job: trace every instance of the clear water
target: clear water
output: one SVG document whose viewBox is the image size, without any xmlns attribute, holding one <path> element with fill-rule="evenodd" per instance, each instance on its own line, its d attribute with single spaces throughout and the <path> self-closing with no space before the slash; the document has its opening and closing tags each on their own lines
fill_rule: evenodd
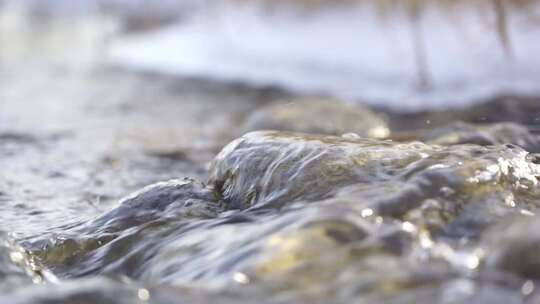
<svg viewBox="0 0 540 304">
<path fill-rule="evenodd" d="M 35 24 L 3 10 L 0 25 L 0 212 L 0 302 L 13 303 L 206 303 L 210 302 L 313 303 L 524 303 L 538 300 L 539 270 L 537 260 L 540 159 L 539 123 L 540 103 L 536 97 L 498 97 L 463 110 L 403 114 L 399 111 L 375 114 L 365 109 L 352 111 L 349 104 L 331 100 L 304 102 L 281 90 L 140 72 L 111 64 L 108 50 L 124 45 L 122 23 L 109 15 L 76 19 L 58 18 Z M 280 131 L 243 134 L 257 127 L 261 120 L 298 131 L 334 134 L 329 136 Z M 365 122 L 385 131 L 381 139 L 366 139 L 361 131 Z M 512 120 L 518 124 L 444 124 L 460 120 L 487 123 Z M 265 53 L 265 44 L 251 46 L 265 56 L 279 55 L 280 49 Z M 319 50 L 306 57 L 324 63 L 328 55 Z M 409 105 L 425 106 L 426 99 Z"/>
</svg>

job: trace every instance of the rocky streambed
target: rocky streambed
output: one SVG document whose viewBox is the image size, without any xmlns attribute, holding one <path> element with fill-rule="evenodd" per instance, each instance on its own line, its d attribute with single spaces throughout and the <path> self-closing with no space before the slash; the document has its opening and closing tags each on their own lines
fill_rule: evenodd
<svg viewBox="0 0 540 304">
<path fill-rule="evenodd" d="M 74 102 L 69 106 L 32 116 L 12 98 L 4 106 L 4 115 L 12 124 L 2 124 L 0 149 L 3 172 L 0 193 L 3 244 L 0 248 L 0 301 L 14 303 L 177 303 L 244 302 L 281 303 L 534 303 L 539 300 L 540 269 L 536 252 L 540 243 L 538 211 L 540 200 L 540 139 L 535 124 L 539 100 L 502 98 L 454 112 L 445 120 L 442 112 L 406 114 L 370 109 L 340 101 L 322 98 L 301 98 L 275 90 L 254 90 L 238 86 L 170 78 L 113 70 L 99 70 L 67 78 L 84 90 L 63 91 L 63 74 L 34 75 L 58 88 L 53 95 L 59 103 Z M 490 116 L 492 110 L 510 103 L 515 111 Z M 109 102 L 96 103 L 89 96 L 105 96 Z M 36 129 L 35 117 L 40 117 L 47 128 Z M 4 86 L 15 92 L 17 77 Z M 16 92 L 21 99 L 37 92 Z M 107 84 L 106 77 L 116 80 L 114 87 Z"/>
</svg>

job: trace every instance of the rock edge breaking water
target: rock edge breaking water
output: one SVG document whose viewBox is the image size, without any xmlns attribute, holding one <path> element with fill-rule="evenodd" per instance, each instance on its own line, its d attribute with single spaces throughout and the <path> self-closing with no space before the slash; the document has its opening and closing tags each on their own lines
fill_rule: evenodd
<svg viewBox="0 0 540 304">
<path fill-rule="evenodd" d="M 540 274 L 534 250 L 539 243 L 536 214 L 540 195 L 538 185 L 540 174 L 540 157 L 512 144 L 485 146 L 470 144 L 434 145 L 417 142 L 402 143 L 347 135 L 343 137 L 272 131 L 261 131 L 247 134 L 226 146 L 213 161 L 207 183 L 189 179 L 162 182 L 147 187 L 121 200 L 119 206 L 93 220 L 64 227 L 60 233 L 30 237 L 19 242 L 27 267 L 36 273 L 51 271 L 58 278 L 110 277 L 115 283 L 89 281 L 93 295 L 106 302 L 112 300 L 107 284 L 119 284 L 118 293 L 132 294 L 141 290 L 126 281 L 149 282 L 155 301 L 168 303 L 172 294 L 198 302 L 220 299 L 225 302 L 248 301 L 254 297 L 272 302 L 306 301 L 319 303 L 360 301 L 371 302 L 391 301 L 401 303 L 462 303 L 517 303 L 536 298 L 535 281 Z M 59 300 L 77 299 L 82 291 L 68 287 Z M 46 299 L 45 293 L 37 288 L 36 297 Z"/>
</svg>

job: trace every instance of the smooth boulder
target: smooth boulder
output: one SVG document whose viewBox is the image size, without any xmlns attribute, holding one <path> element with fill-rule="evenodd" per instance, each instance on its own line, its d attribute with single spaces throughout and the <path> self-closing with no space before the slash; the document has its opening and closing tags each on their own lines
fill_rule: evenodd
<svg viewBox="0 0 540 304">
<path fill-rule="evenodd" d="M 305 98 L 303 99 L 293 99 L 277 102 L 261 108 L 253 113 L 248 117 L 244 128 L 246 131 L 265 130 L 272 130 L 302 132 L 312 134 L 339 135 L 347 133 L 354 133 L 361 137 L 380 138 L 387 138 L 390 132 L 387 126 L 386 120 L 380 115 L 361 105 L 348 103 L 337 99 Z"/>
</svg>

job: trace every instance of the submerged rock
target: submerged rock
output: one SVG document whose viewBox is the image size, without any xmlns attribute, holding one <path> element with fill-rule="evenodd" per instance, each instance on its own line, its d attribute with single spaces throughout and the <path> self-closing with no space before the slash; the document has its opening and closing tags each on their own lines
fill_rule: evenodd
<svg viewBox="0 0 540 304">
<path fill-rule="evenodd" d="M 432 144 L 448 145 L 463 144 L 491 145 L 502 144 L 515 144 L 530 152 L 540 152 L 540 136 L 532 133 L 524 126 L 514 123 L 477 124 L 472 124 L 461 122 L 457 122 L 447 126 L 433 130 L 424 135 L 422 140 Z"/>
<path fill-rule="evenodd" d="M 168 304 L 179 303 L 237 303 L 240 299 L 247 303 L 254 296 L 250 293 L 237 290 L 230 290 L 219 292 L 211 289 L 186 287 L 180 288 L 173 288 L 165 286 L 145 287 L 138 283 L 132 282 L 124 282 L 101 276 L 91 278 L 71 280 L 60 284 L 34 285 L 19 291 L 0 295 L 0 302 L 16 304 L 48 304 L 52 303 L 75 304 L 119 304 L 152 303 Z M 257 303 L 276 303 L 260 299 Z"/>
<path fill-rule="evenodd" d="M 527 152 L 515 146 L 502 146 L 485 147 L 470 145 L 458 145 L 446 147 L 419 143 L 396 143 L 385 141 L 267 131 L 250 133 L 228 145 L 215 159 L 210 171 L 210 182 L 221 194 L 228 207 L 235 209 L 282 208 L 295 202 L 314 202 L 338 196 L 348 198 L 358 206 L 373 208 L 377 213 L 401 218 L 418 208 L 427 215 L 440 217 L 438 221 L 449 222 L 460 214 L 463 209 L 478 201 L 493 201 L 505 207 L 505 198 L 512 194 L 514 205 L 528 198 L 519 194 L 523 192 L 535 193 L 540 175 L 540 165 L 536 164 Z M 418 220 L 425 221 L 425 217 L 417 216 Z"/>
<path fill-rule="evenodd" d="M 537 252 L 540 248 L 540 219 L 532 214 L 526 218 L 517 218 L 503 222 L 492 229 L 487 233 L 483 240 L 484 246 L 488 255 L 486 259 L 486 266 L 517 274 L 525 278 L 540 279 L 540 257 Z"/>
<path fill-rule="evenodd" d="M 18 304 L 34 303 L 37 304 L 56 303 L 75 304 L 82 304 L 101 303 L 105 304 L 114 303 L 136 303 L 141 301 L 137 295 L 137 289 L 132 286 L 104 278 L 95 278 L 86 280 L 78 280 L 67 283 L 62 283 L 61 286 L 39 285 L 31 286 L 20 291 L 0 295 L 0 301 Z"/>
<path fill-rule="evenodd" d="M 531 128 L 532 130 L 539 131 L 540 121 L 540 98 L 536 97 L 516 96 L 497 96 L 487 99 L 480 103 L 457 109 L 443 109 L 430 111 L 412 112 L 397 111 L 389 109 L 379 109 L 389 117 L 390 129 L 393 131 L 420 130 L 432 127 L 441 127 L 459 121 L 482 124 L 490 123 L 511 122 L 520 124 Z"/>
<path fill-rule="evenodd" d="M 269 206 L 278 208 L 298 200 L 309 201 L 321 200 L 335 195 L 341 188 L 354 184 L 383 182 L 411 163 L 424 157 L 424 152 L 433 149 L 421 143 L 401 144 L 397 145 L 387 141 L 379 141 L 368 139 L 349 139 L 338 137 L 271 131 L 261 131 L 248 134 L 226 146 L 215 159 L 210 170 L 209 182 L 220 192 L 231 209 L 244 209 L 252 207 Z"/>
<path fill-rule="evenodd" d="M 88 268 L 83 267 L 84 259 L 88 257 L 89 253 L 94 252 L 106 258 L 103 262 L 109 264 L 112 255 L 116 256 L 137 245 L 136 241 L 165 225 L 172 223 L 181 225 L 194 219 L 202 219 L 215 217 L 224 209 L 215 192 L 200 182 L 192 179 L 183 179 L 156 183 L 148 186 L 128 196 L 120 201 L 119 206 L 95 219 L 85 223 L 76 224 L 66 228 L 62 235 L 40 236 L 37 240 L 30 238 L 22 243 L 33 256 L 37 257 L 39 262 L 61 273 L 65 271 L 65 276 L 76 276 L 94 271 L 96 266 L 105 267 L 92 259 Z M 70 269 L 69 265 L 73 265 L 81 263 L 77 269 Z"/>
<path fill-rule="evenodd" d="M 100 230 L 109 232 L 122 230 L 149 222 L 153 220 L 167 217 L 172 218 L 176 217 L 180 219 L 190 217 L 202 218 L 215 217 L 222 209 L 219 200 L 219 195 L 209 188 L 200 182 L 193 179 L 186 178 L 182 180 L 172 180 L 164 182 L 159 182 L 148 186 L 124 198 L 120 201 L 119 206 L 90 223 L 90 226 L 100 227 Z"/>
<path fill-rule="evenodd" d="M 293 99 L 286 102 L 274 103 L 260 109 L 256 111 L 248 117 L 245 128 L 247 131 L 262 130 L 269 130 L 292 131 L 316 134 L 337 135 L 341 135 L 347 133 L 354 133 L 362 137 L 381 138 L 385 138 L 390 134 L 385 120 L 379 115 L 366 108 L 359 105 L 355 105 L 332 99 Z"/>
<path fill-rule="evenodd" d="M 496 282 L 473 276 L 481 266 L 483 255 L 471 249 L 478 244 L 484 230 L 509 218 L 529 216 L 537 211 L 540 196 L 538 182 L 540 167 L 534 155 L 514 145 L 431 145 L 418 142 L 403 143 L 350 136 L 342 137 L 275 131 L 260 131 L 247 134 L 226 146 L 212 162 L 208 185 L 190 179 L 169 181 L 152 185 L 122 200 L 119 206 L 94 220 L 65 228 L 62 234 L 40 235 L 21 244 L 34 259 L 31 264 L 50 269 L 60 277 L 83 277 L 91 275 L 104 275 L 179 286 L 208 286 L 219 292 L 236 289 L 288 300 L 283 302 L 350 302 L 351 298 L 363 299 L 367 303 L 397 300 L 430 303 L 446 299 L 446 289 L 455 290 L 456 299 L 477 299 L 488 302 Z M 487 252 L 487 264 L 517 272 L 529 269 L 528 277 L 536 276 L 535 256 L 518 255 L 531 265 L 523 269 L 512 266 L 513 255 L 504 252 L 521 248 L 517 244 L 511 248 L 500 251 L 501 245 L 493 245 L 493 257 Z M 501 293 L 505 299 L 521 299 L 509 283 Z M 533 252 L 525 244 L 525 252 Z M 469 290 L 478 291 L 473 297 Z"/>
</svg>

